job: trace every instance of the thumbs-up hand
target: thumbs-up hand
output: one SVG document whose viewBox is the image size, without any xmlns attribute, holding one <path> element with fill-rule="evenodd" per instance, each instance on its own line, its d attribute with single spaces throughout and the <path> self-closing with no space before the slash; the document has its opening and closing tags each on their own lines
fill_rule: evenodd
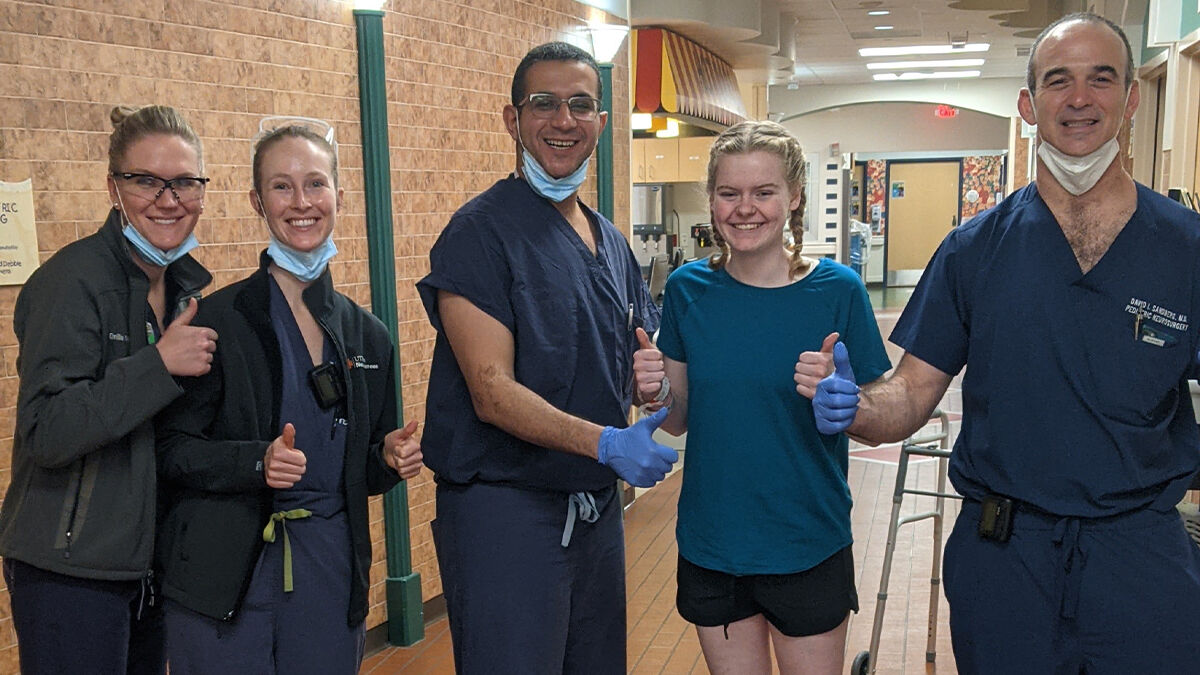
<svg viewBox="0 0 1200 675">
<path fill-rule="evenodd" d="M 303 452 L 294 448 L 295 436 L 295 427 L 290 423 L 286 423 L 282 432 L 268 447 L 263 460 L 264 467 L 263 471 L 266 482 L 269 487 L 277 489 L 284 489 L 291 488 L 301 479 L 306 469 L 306 458 Z"/>
<path fill-rule="evenodd" d="M 416 420 L 410 420 L 403 428 L 392 431 L 384 438 L 383 453 L 385 462 L 404 480 L 410 479 L 418 474 L 423 465 L 423 457 L 419 443 L 413 436 L 419 424 Z"/>
<path fill-rule="evenodd" d="M 811 400 L 815 396 L 817 384 L 833 372 L 833 347 L 840 337 L 838 332 L 833 332 L 824 339 L 821 349 L 817 352 L 809 351 L 801 353 L 796 364 L 794 379 L 797 391 L 800 395 Z"/>
<path fill-rule="evenodd" d="M 668 416 L 670 410 L 662 409 L 651 415 L 643 418 L 630 427 L 623 429 L 605 427 L 602 431 L 597 450 L 598 462 L 613 469 L 616 474 L 631 485 L 637 487 L 651 487 L 663 479 L 679 456 L 674 449 L 658 443 L 652 439 L 652 434 Z"/>
<path fill-rule="evenodd" d="M 824 378 L 818 383 L 812 404 L 818 431 L 823 434 L 835 434 L 847 430 L 853 422 L 857 412 L 859 403 L 859 391 L 844 343 L 839 341 L 832 348 L 833 373 Z"/>
<path fill-rule="evenodd" d="M 189 299 L 187 307 L 168 326 L 155 346 L 168 372 L 176 376 L 197 376 L 205 374 L 210 370 L 216 346 L 217 332 L 210 328 L 190 325 L 198 311 L 198 302 L 194 297 Z"/>
<path fill-rule="evenodd" d="M 656 402 L 655 399 L 662 390 L 665 376 L 663 354 L 654 346 L 646 332 L 643 328 L 637 327 L 636 334 L 640 347 L 633 355 L 633 368 L 636 399 L 646 404 L 648 410 L 653 411 L 663 407 L 664 402 Z"/>
</svg>

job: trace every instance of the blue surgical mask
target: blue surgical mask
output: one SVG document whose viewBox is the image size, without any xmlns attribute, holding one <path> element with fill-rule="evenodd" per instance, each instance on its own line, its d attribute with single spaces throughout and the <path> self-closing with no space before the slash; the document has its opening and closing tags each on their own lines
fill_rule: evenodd
<svg viewBox="0 0 1200 675">
<path fill-rule="evenodd" d="M 330 260 L 336 255 L 338 251 L 332 240 L 332 236 L 326 238 L 323 243 L 311 251 L 302 252 L 282 244 L 271 234 L 267 252 L 277 266 L 304 282 L 312 282 L 321 276 Z"/>
<path fill-rule="evenodd" d="M 560 203 L 567 199 L 578 190 L 586 178 L 590 157 L 584 160 L 582 164 L 572 173 L 562 178 L 555 178 L 549 175 L 531 154 L 527 150 L 523 150 L 523 158 L 522 175 L 536 193 L 556 203 Z"/>
<path fill-rule="evenodd" d="M 135 228 L 126 221 L 122 231 L 124 236 L 133 246 L 140 258 L 152 265 L 160 267 L 165 267 L 177 260 L 199 245 L 198 241 L 194 234 L 190 234 L 179 246 L 167 251 L 157 248 L 151 243 Z"/>
<path fill-rule="evenodd" d="M 518 141 L 522 149 L 522 155 L 523 161 L 521 173 L 535 193 L 556 203 L 560 203 L 567 199 L 579 189 L 586 177 L 590 156 L 586 158 L 577 169 L 565 177 L 557 178 L 550 176 L 525 147 L 520 136 L 520 124 L 518 111 Z"/>
</svg>

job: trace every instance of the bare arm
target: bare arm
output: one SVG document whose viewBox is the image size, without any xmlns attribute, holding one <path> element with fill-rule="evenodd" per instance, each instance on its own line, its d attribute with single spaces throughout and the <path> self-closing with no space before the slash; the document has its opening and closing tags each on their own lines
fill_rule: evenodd
<svg viewBox="0 0 1200 675">
<path fill-rule="evenodd" d="M 688 393 L 687 364 L 664 356 L 664 370 L 671 383 L 670 406 L 670 413 L 660 428 L 675 436 L 679 436 L 687 431 L 688 411 Z"/>
<path fill-rule="evenodd" d="M 909 437 L 927 423 L 931 414 L 947 389 L 952 377 L 913 355 L 904 353 L 899 364 L 891 375 L 863 386 L 860 392 L 858 411 L 847 432 L 851 437 L 872 444 L 899 441 Z"/>
<path fill-rule="evenodd" d="M 512 335 L 505 326 L 463 297 L 443 290 L 438 291 L 438 308 L 442 325 L 469 390 L 475 411 L 480 420 L 493 425 L 516 437 L 539 446 L 595 459 L 602 427 L 589 421 L 570 415 L 556 408 L 531 390 L 515 380 L 515 343 Z"/>
</svg>

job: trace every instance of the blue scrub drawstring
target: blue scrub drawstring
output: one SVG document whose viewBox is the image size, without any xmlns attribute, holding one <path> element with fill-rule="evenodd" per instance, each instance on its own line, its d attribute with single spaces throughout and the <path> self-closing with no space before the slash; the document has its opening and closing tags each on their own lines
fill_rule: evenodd
<svg viewBox="0 0 1200 675">
<path fill-rule="evenodd" d="M 1082 580 L 1082 571 L 1086 557 L 1079 545 L 1080 525 L 1079 518 L 1062 518 L 1056 522 L 1053 533 L 1053 542 L 1060 548 L 1059 553 L 1062 566 L 1062 574 L 1060 616 L 1066 619 L 1076 618 Z"/>
<path fill-rule="evenodd" d="M 577 518 L 587 523 L 595 523 L 599 517 L 599 512 L 596 507 L 595 497 L 587 491 L 569 494 L 567 516 L 561 543 L 562 547 L 568 547 L 572 535 L 575 522 Z"/>
</svg>

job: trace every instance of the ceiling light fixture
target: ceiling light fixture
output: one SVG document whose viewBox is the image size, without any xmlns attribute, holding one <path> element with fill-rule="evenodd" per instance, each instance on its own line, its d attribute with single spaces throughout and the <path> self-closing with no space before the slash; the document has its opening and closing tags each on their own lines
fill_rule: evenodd
<svg viewBox="0 0 1200 675">
<path fill-rule="evenodd" d="M 915 61 L 900 61 L 867 63 L 866 67 L 870 70 L 905 69 L 960 67 L 978 67 L 984 65 L 986 59 L 978 58 L 958 59 Z"/>
<path fill-rule="evenodd" d="M 932 79 L 949 79 L 979 77 L 981 73 L 977 70 L 971 70 L 969 71 L 946 71 L 924 72 L 886 73 L 881 73 L 873 75 L 874 81 L 906 81 Z"/>
<path fill-rule="evenodd" d="M 894 26 L 890 25 L 880 25 L 874 27 L 876 31 L 877 30 L 882 31 L 893 30 Z"/>
<path fill-rule="evenodd" d="M 890 10 L 873 10 L 867 12 L 867 16 L 885 16 L 890 14 Z"/>
<path fill-rule="evenodd" d="M 922 45 L 898 47 L 868 47 L 859 49 L 859 55 L 865 57 L 894 56 L 902 56 L 926 54 L 944 54 L 966 52 L 987 52 L 990 47 L 990 43 L 970 43 L 958 49 L 947 44 L 939 45 Z"/>
</svg>

